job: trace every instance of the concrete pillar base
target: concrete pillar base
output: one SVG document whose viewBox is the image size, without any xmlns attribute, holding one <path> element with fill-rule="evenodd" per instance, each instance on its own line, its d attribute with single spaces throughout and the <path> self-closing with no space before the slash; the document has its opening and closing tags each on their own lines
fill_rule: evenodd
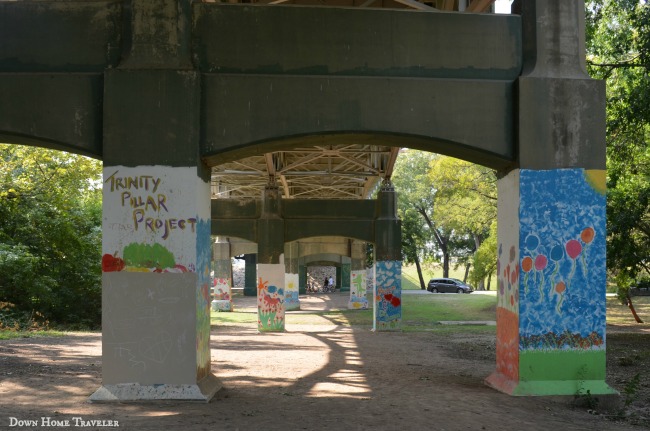
<svg viewBox="0 0 650 431">
<path fill-rule="evenodd" d="M 232 301 L 228 300 L 212 300 L 211 305 L 212 311 L 217 311 L 228 312 L 233 311 L 233 306 Z"/>
<path fill-rule="evenodd" d="M 160 400 L 175 400 L 198 401 L 209 402 L 213 397 L 223 386 L 220 380 L 215 376 L 211 374 L 194 385 L 174 385 L 168 384 L 142 385 L 138 383 L 128 383 L 109 385 L 103 385 L 89 397 L 89 401 L 94 402 L 112 402 L 135 401 Z"/>
</svg>

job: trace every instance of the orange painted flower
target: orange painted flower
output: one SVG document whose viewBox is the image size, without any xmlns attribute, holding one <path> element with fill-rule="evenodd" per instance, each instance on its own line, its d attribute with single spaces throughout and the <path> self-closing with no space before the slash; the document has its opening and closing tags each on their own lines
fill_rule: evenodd
<svg viewBox="0 0 650 431">
<path fill-rule="evenodd" d="M 559 294 L 561 294 L 566 290 L 566 286 L 564 282 L 562 281 L 561 281 L 557 283 L 555 287 L 555 291 Z"/>
</svg>

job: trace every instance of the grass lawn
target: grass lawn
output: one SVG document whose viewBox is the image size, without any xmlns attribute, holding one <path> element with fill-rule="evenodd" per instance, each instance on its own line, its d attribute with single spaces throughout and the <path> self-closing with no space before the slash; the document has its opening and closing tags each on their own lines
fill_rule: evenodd
<svg viewBox="0 0 650 431">
<path fill-rule="evenodd" d="M 495 332 L 495 326 L 473 325 L 441 325 L 439 321 L 494 321 L 496 317 L 496 295 L 480 294 L 461 295 L 455 294 L 429 294 L 425 295 L 402 295 L 402 331 L 432 331 L 443 332 L 468 331 Z M 336 311 L 305 313 L 287 312 L 286 317 L 286 325 L 336 325 L 372 328 L 372 310 L 342 310 Z M 212 325 L 256 325 L 257 317 L 255 313 L 235 311 L 231 313 L 212 313 Z M 636 325 L 627 306 L 621 305 L 615 297 L 607 297 L 607 322 L 611 324 L 626 325 Z M 633 297 L 634 303 L 640 317 L 650 324 L 650 297 Z"/>
<path fill-rule="evenodd" d="M 478 294 L 463 295 L 455 294 L 429 294 L 425 295 L 402 295 L 402 331 L 435 331 L 439 333 L 470 332 L 484 332 L 495 333 L 495 326 L 473 325 L 440 325 L 439 321 L 495 321 L 496 295 Z M 286 323 L 289 328 L 293 325 L 339 325 L 372 328 L 372 310 L 341 310 L 335 311 L 304 313 L 286 313 Z M 256 328 L 257 322 L 257 313 L 234 311 L 236 312 L 213 312 L 211 318 L 212 325 L 220 326 L 237 325 L 249 325 Z M 617 325 L 641 326 L 635 322 L 628 307 L 621 304 L 616 297 L 607 297 L 607 323 Z M 61 331 L 16 331 L 0 330 L 0 340 L 46 336 L 64 336 L 68 333 Z M 647 328 L 650 323 L 650 297 L 632 297 L 638 315 L 646 322 L 642 325 Z"/>
<path fill-rule="evenodd" d="M 61 337 L 67 335 L 67 333 L 59 331 L 51 330 L 25 331 L 20 331 L 6 330 L 2 329 L 4 330 L 0 330 L 0 340 L 6 340 L 20 338 L 47 337 Z"/>
<path fill-rule="evenodd" d="M 495 332 L 495 327 L 469 325 L 461 327 L 440 326 L 439 321 L 495 321 L 496 295 L 426 294 L 428 295 L 402 295 L 402 331 L 430 331 L 434 330 L 444 332 L 477 330 L 491 332 Z M 336 325 L 372 328 L 372 309 L 366 310 L 346 310 L 308 313 L 296 313 L 288 312 L 285 318 L 287 327 L 294 325 Z M 256 325 L 257 317 L 256 313 L 235 311 L 233 312 L 213 312 L 211 320 L 212 325 Z"/>
</svg>

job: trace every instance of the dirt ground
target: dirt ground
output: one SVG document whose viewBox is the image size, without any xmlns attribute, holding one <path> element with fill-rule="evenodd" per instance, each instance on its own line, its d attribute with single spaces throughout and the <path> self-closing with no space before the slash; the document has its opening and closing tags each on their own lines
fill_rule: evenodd
<svg viewBox="0 0 650 431">
<path fill-rule="evenodd" d="M 482 381 L 495 369 L 494 335 L 477 334 L 447 335 L 429 332 L 373 333 L 369 329 L 322 324 L 316 325 L 288 325 L 285 333 L 259 334 L 253 325 L 231 325 L 212 328 L 212 370 L 225 386 L 210 403 L 182 402 L 90 403 L 86 399 L 101 385 L 101 335 L 96 333 L 74 334 L 59 338 L 37 338 L 0 341 L 0 429 L 58 429 L 41 425 L 49 420 L 70 421 L 70 427 L 94 420 L 118 421 L 119 428 L 87 426 L 83 429 L 162 430 L 425 430 L 631 430 L 650 429 L 650 325 L 631 328 L 608 328 L 608 383 L 620 391 L 630 389 L 632 402 L 625 410 L 627 419 L 614 418 L 623 403 L 616 397 L 598 400 L 583 396 L 576 401 L 573 397 L 510 397 L 487 387 Z M 342 294 L 302 298 L 303 309 L 325 310 L 344 306 L 347 296 Z M 632 391 L 628 382 L 640 371 L 640 387 Z M 17 421 L 36 421 L 39 425 L 33 426 Z M 239 309 L 254 305 L 241 303 Z"/>
</svg>

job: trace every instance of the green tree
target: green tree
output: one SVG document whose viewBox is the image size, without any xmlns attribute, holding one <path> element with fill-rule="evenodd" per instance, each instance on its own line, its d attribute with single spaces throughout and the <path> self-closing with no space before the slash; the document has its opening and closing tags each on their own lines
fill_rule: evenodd
<svg viewBox="0 0 650 431">
<path fill-rule="evenodd" d="M 437 190 L 436 197 L 436 220 L 440 224 L 453 228 L 456 233 L 457 244 L 454 248 L 459 262 L 468 265 L 472 262 L 482 264 L 481 268 L 474 267 L 474 271 L 485 272 L 486 268 L 491 267 L 485 259 L 475 260 L 475 254 L 480 248 L 482 244 L 490 235 L 490 227 L 496 219 L 497 212 L 496 201 L 497 203 L 496 173 L 491 169 L 462 160 L 449 157 L 441 157 L 432 161 L 429 176 L 435 182 Z M 484 277 L 478 277 L 475 273 L 472 280 L 480 289 L 484 288 Z M 496 266 L 496 249 L 492 257 Z M 462 246 L 462 239 L 465 239 L 465 247 Z M 460 252 L 465 249 L 464 255 Z"/>
<path fill-rule="evenodd" d="M 484 281 L 487 277 L 488 283 L 485 289 L 490 290 L 490 286 L 489 281 L 496 270 L 497 240 L 497 223 L 495 219 L 490 228 L 489 236 L 481 243 L 473 257 L 473 263 L 469 278 L 471 283 L 478 286 L 484 285 Z"/>
<path fill-rule="evenodd" d="M 650 17 L 650 6 L 645 0 L 592 0 L 586 2 L 587 24 L 587 62 L 591 76 L 607 81 L 607 203 L 608 235 L 607 240 L 608 268 L 617 280 L 629 280 L 618 284 L 622 291 L 619 296 L 631 304 L 626 286 L 633 284 L 631 280 L 650 275 L 650 149 L 648 142 L 650 135 Z"/>
<path fill-rule="evenodd" d="M 426 288 L 425 282 L 422 271 L 422 263 L 433 255 L 433 242 L 430 218 L 433 208 L 434 188 L 428 177 L 429 162 L 437 156 L 429 153 L 412 150 L 402 150 L 397 160 L 392 178 L 398 197 L 398 214 L 402 222 L 402 252 L 404 262 L 416 264 L 421 290 Z"/>
<path fill-rule="evenodd" d="M 101 163 L 87 158 L 46 149 L 0 144 L 0 220 L 0 301 L 12 303 L 20 310 L 27 312 L 39 312 L 52 322 L 95 326 L 99 325 L 101 312 L 101 270 L 99 266 L 101 255 Z"/>
<path fill-rule="evenodd" d="M 474 253 L 481 243 L 489 234 L 490 223 L 496 218 L 496 193 L 494 172 L 489 169 L 460 160 L 448 157 L 412 150 L 406 150 L 401 152 L 396 164 L 393 179 L 398 195 L 399 214 L 402 221 L 403 251 L 405 261 L 415 263 L 418 268 L 421 286 L 425 289 L 420 267 L 420 261 L 435 255 L 434 246 L 441 257 L 444 277 L 448 277 L 452 257 L 458 262 L 470 263 Z"/>
</svg>

